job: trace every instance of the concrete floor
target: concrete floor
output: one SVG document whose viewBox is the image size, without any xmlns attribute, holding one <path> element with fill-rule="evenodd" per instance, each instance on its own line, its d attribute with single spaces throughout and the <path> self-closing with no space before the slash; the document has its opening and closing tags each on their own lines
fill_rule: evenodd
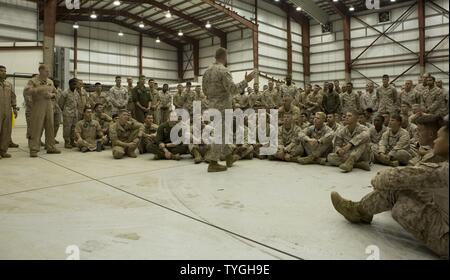
<svg viewBox="0 0 450 280">
<path fill-rule="evenodd" d="M 61 155 L 47 155 L 42 151 L 39 158 L 29 159 L 25 137 L 25 127 L 14 128 L 13 139 L 22 147 L 10 150 L 13 159 L 0 159 L 0 259 L 66 259 L 66 246 L 75 245 L 80 249 L 80 259 L 345 259 L 367 259 L 366 246 L 378 245 L 381 259 L 435 259 L 434 255 L 399 226 L 388 213 L 377 215 L 371 225 L 352 225 L 333 210 L 329 195 L 331 191 L 338 191 L 344 196 L 355 200 L 368 193 L 371 177 L 384 167 L 375 166 L 371 172 L 356 170 L 349 174 L 342 174 L 335 168 L 255 160 L 238 162 L 229 172 L 214 174 L 206 173 L 207 164 L 194 165 L 192 159 L 177 161 L 151 161 L 152 155 L 144 155 L 134 159 L 113 160 L 110 150 L 85 154 L 64 149 Z M 63 142 L 60 134 L 58 140 Z"/>
</svg>

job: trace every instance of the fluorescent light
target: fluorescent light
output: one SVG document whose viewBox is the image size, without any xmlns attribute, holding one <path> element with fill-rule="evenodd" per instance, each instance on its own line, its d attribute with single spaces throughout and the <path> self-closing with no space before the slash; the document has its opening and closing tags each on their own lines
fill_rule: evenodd
<svg viewBox="0 0 450 280">
<path fill-rule="evenodd" d="M 209 21 L 208 20 L 205 26 L 205 27 L 209 29 L 210 27 L 211 29 L 211 25 Z"/>
<path fill-rule="evenodd" d="M 333 0 L 333 2 L 338 2 L 338 0 Z"/>
<path fill-rule="evenodd" d="M 143 22 L 141 21 L 138 26 L 140 27 L 138 28 L 144 28 L 145 26 Z"/>
<path fill-rule="evenodd" d="M 390 0 L 390 2 L 396 2 L 396 0 Z"/>
<path fill-rule="evenodd" d="M 124 32 L 123 34 L 122 31 L 119 31 L 118 36 L 124 36 Z"/>
<path fill-rule="evenodd" d="M 97 14 L 96 16 L 95 12 L 94 10 L 90 16 L 91 19 L 96 19 L 97 18 Z"/>
<path fill-rule="evenodd" d="M 180 30 L 179 29 L 178 36 L 183 36 L 183 32 Z"/>
<path fill-rule="evenodd" d="M 156 37 L 156 43 L 160 43 L 161 42 L 159 37 Z"/>
<path fill-rule="evenodd" d="M 78 23 L 76 21 L 73 25 L 74 30 L 75 29 L 78 29 L 79 27 Z"/>
<path fill-rule="evenodd" d="M 303 9 L 301 7 L 297 7 L 296 10 L 297 11 L 301 11 Z"/>
<path fill-rule="evenodd" d="M 172 16 L 170 10 L 168 10 L 165 15 L 166 18 L 171 18 Z"/>
<path fill-rule="evenodd" d="M 352 6 L 350 6 L 349 9 L 349 11 L 353 11 L 352 12 L 356 9 Z"/>
<path fill-rule="evenodd" d="M 121 4 L 121 2 L 119 1 L 115 1 L 112 3 L 116 6 L 122 5 Z"/>
</svg>

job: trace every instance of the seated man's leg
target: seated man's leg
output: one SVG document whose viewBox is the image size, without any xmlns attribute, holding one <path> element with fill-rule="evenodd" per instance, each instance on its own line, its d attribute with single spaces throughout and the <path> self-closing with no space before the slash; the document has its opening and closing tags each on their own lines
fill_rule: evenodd
<svg viewBox="0 0 450 280">
<path fill-rule="evenodd" d="M 190 154 L 194 157 L 194 163 L 197 164 L 202 162 L 203 160 L 203 158 L 200 152 L 199 145 L 197 144 L 189 144 L 189 146 L 188 146 Z"/>
<path fill-rule="evenodd" d="M 78 139 L 75 143 L 77 147 L 78 147 L 80 151 L 85 152 L 89 151 L 89 143 L 82 139 Z"/>
<path fill-rule="evenodd" d="M 165 158 L 164 151 L 155 143 L 151 143 L 146 146 L 146 150 L 150 153 L 154 154 L 155 155 L 155 159 L 163 159 Z"/>
<path fill-rule="evenodd" d="M 138 144 L 133 144 L 132 147 L 129 147 L 125 148 L 125 152 L 128 157 L 136 158 L 137 156 L 135 152 Z"/>
<path fill-rule="evenodd" d="M 392 217 L 404 228 L 418 239 L 425 243 L 425 245 L 440 257 L 448 259 L 449 242 L 448 235 L 449 228 L 448 225 L 448 221 L 435 206 L 423 202 L 416 198 L 415 195 L 400 195 L 392 210 Z"/>
<path fill-rule="evenodd" d="M 119 146 L 114 146 L 112 149 L 112 153 L 114 158 L 117 159 L 122 159 L 125 154 L 125 149 L 123 147 Z"/>
<path fill-rule="evenodd" d="M 394 160 L 399 162 L 399 164 L 403 165 L 407 165 L 410 159 L 411 159 L 411 155 L 408 151 L 404 150 L 399 150 L 394 152 L 392 157 L 393 157 Z"/>
<path fill-rule="evenodd" d="M 342 164 L 345 160 L 345 158 L 340 156 L 336 153 L 330 153 L 327 157 L 327 161 L 330 165 L 334 166 L 338 166 Z"/>
</svg>

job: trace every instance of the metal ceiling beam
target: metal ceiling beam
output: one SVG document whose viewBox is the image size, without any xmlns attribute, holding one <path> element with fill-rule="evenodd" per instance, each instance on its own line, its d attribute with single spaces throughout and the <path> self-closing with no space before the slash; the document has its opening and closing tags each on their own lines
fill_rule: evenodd
<svg viewBox="0 0 450 280">
<path fill-rule="evenodd" d="M 97 18 L 96 20 L 92 20 L 89 16 L 84 16 L 68 15 L 61 19 L 62 20 L 74 21 L 81 22 L 85 21 L 104 22 L 110 22 L 137 32 L 145 34 L 153 38 L 159 37 L 161 41 L 170 45 L 176 47 L 182 46 L 182 43 L 173 40 L 164 36 L 160 36 L 145 30 L 140 29 L 140 28 L 112 18 Z"/>
<path fill-rule="evenodd" d="M 248 28 L 254 31 L 257 30 L 257 24 L 256 24 L 249 20 L 241 16 L 235 12 L 221 4 L 217 3 L 213 0 L 200 0 L 203 2 L 213 7 L 217 10 L 221 12 L 239 22 Z"/>
<path fill-rule="evenodd" d="M 151 26 L 160 30 L 167 34 L 171 34 L 172 35 L 177 34 L 178 31 L 168 28 L 158 24 L 156 24 L 151 21 L 142 18 L 137 15 L 130 13 L 126 11 L 114 10 L 104 10 L 96 9 L 95 12 L 97 15 L 114 16 L 121 16 L 138 21 L 142 21 L 146 25 Z M 63 17 L 67 14 L 89 14 L 93 11 L 91 9 L 83 8 L 76 10 L 68 10 L 64 8 L 58 8 L 57 14 Z M 188 36 L 181 36 L 180 39 L 192 44 L 196 41 L 196 39 Z"/>
<path fill-rule="evenodd" d="M 294 4 L 295 6 L 300 7 L 307 13 L 315 20 L 321 24 L 325 24 L 329 22 L 329 18 L 327 13 L 318 6 L 314 1 L 308 0 L 291 0 L 290 2 Z"/>
<path fill-rule="evenodd" d="M 419 38 L 419 57 L 420 73 L 422 76 L 425 72 L 426 66 L 425 45 L 425 0 L 418 0 L 418 16 Z"/>
<path fill-rule="evenodd" d="M 346 82 L 350 82 L 351 80 L 352 61 L 351 56 L 351 16 L 345 4 L 341 1 L 337 2 L 333 2 L 332 0 L 328 0 L 328 1 L 332 7 L 336 12 L 338 14 L 342 17 L 343 23 L 343 29 L 344 51 L 345 75 Z"/>
<path fill-rule="evenodd" d="M 209 29 L 205 27 L 206 22 L 203 22 L 199 20 L 174 9 L 173 7 L 166 6 L 166 5 L 160 2 L 153 0 L 124 0 L 124 2 L 136 3 L 145 4 L 143 3 L 148 4 L 158 8 L 164 11 L 169 11 L 174 15 L 185 20 L 190 22 L 205 30 L 214 35 L 220 38 L 226 37 L 226 33 L 221 30 L 214 27 L 209 28 Z"/>
<path fill-rule="evenodd" d="M 342 1 L 334 2 L 332 1 L 334 0 L 328 0 L 328 1 L 330 5 L 335 11 L 338 14 L 343 18 L 347 16 L 350 16 L 348 9 Z"/>
</svg>

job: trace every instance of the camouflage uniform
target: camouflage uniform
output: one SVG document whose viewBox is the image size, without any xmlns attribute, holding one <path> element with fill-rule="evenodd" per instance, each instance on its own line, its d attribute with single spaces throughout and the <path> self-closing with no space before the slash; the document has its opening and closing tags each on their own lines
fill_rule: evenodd
<svg viewBox="0 0 450 280">
<path fill-rule="evenodd" d="M 403 89 L 400 93 L 399 98 L 399 105 L 406 102 L 407 103 L 411 105 L 416 104 L 420 104 L 420 96 L 417 91 L 412 90 L 408 92 L 407 92 L 404 90 Z"/>
<path fill-rule="evenodd" d="M 335 123 L 333 126 L 329 126 L 327 123 L 328 128 L 329 127 L 335 132 L 342 127 L 342 125 L 336 122 Z M 381 139 L 381 134 L 380 137 Z"/>
<path fill-rule="evenodd" d="M 409 133 L 405 129 L 401 128 L 399 130 L 395 135 L 389 127 L 386 132 L 383 134 L 378 146 L 378 151 L 374 151 L 375 153 L 374 155 L 377 162 L 385 163 L 383 159 L 380 157 L 379 153 L 383 154 L 395 161 L 397 161 L 402 164 L 406 165 L 411 158 L 410 145 L 410 140 Z"/>
<path fill-rule="evenodd" d="M 306 111 L 307 111 L 309 115 L 314 114 L 317 112 L 322 111 L 322 103 L 323 97 L 321 93 L 320 92 L 314 93 L 316 92 L 313 92 L 309 94 L 306 99 Z"/>
<path fill-rule="evenodd" d="M 108 115 L 106 113 L 102 113 L 98 114 L 99 113 L 94 113 L 92 117 L 92 119 L 98 121 L 102 129 L 103 135 L 107 136 L 108 138 L 105 142 L 107 142 L 103 144 L 107 144 L 109 142 L 109 128 L 112 121 L 112 118 Z"/>
<path fill-rule="evenodd" d="M 255 111 L 258 109 L 263 108 L 262 96 L 259 92 L 253 91 L 252 93 L 248 95 L 248 102 L 249 108 L 251 108 L 255 110 Z"/>
<path fill-rule="evenodd" d="M 185 105 L 187 101 L 186 95 L 182 92 L 177 92 L 173 97 L 173 103 L 176 109 L 183 108 L 185 108 Z"/>
<path fill-rule="evenodd" d="M 247 126 L 244 125 L 244 143 L 242 144 L 234 144 L 230 145 L 233 154 L 239 156 L 240 159 L 252 159 L 254 150 L 253 145 L 249 144 L 248 135 L 249 131 Z M 236 133 L 234 133 L 233 136 L 233 142 L 236 142 Z"/>
<path fill-rule="evenodd" d="M 345 92 L 340 94 L 341 100 L 341 109 L 344 114 L 349 111 L 359 111 L 360 107 L 360 99 L 358 94 L 352 91 L 351 93 Z"/>
<path fill-rule="evenodd" d="M 395 112 L 397 104 L 397 92 L 394 86 L 390 85 L 386 88 L 383 86 L 379 87 L 376 91 L 377 98 L 378 102 L 378 111 L 381 112 L 390 112 L 388 113 L 392 114 Z"/>
<path fill-rule="evenodd" d="M 209 104 L 209 108 L 214 108 L 222 112 L 222 120 L 224 121 L 225 109 L 232 109 L 232 99 L 233 95 L 239 94 L 249 85 L 245 80 L 237 84 L 234 83 L 230 71 L 223 65 L 219 63 L 215 63 L 209 67 L 204 74 L 202 82 L 202 87 L 206 96 L 207 96 Z M 230 154 L 231 152 L 228 145 L 218 145 L 213 143 L 211 147 L 211 151 L 208 156 L 207 159 L 211 161 L 219 161 L 222 154 L 225 156 Z M 225 126 L 223 121 L 222 123 L 222 134 L 224 137 L 225 131 Z M 225 140 L 225 137 L 221 138 Z"/>
<path fill-rule="evenodd" d="M 299 133 L 299 141 L 306 155 L 308 156 L 312 155 L 316 158 L 326 157 L 331 152 L 333 147 L 332 143 L 334 136 L 334 131 L 325 124 L 323 124 L 322 128 L 318 129 L 313 125 L 309 127 L 303 131 Z M 318 140 L 318 145 L 316 146 L 311 145 L 308 141 L 312 139 Z"/>
<path fill-rule="evenodd" d="M 88 105 L 88 99 L 89 95 L 88 94 L 84 88 L 79 89 L 81 90 L 76 90 L 76 94 L 77 92 L 79 97 L 78 100 L 77 106 L 78 114 L 78 121 L 83 119 L 84 112 L 84 108 Z"/>
<path fill-rule="evenodd" d="M 70 144 L 74 144 L 75 134 L 74 130 L 79 117 L 78 116 L 78 110 L 79 96 L 76 92 L 76 90 L 72 91 L 68 88 L 67 90 L 63 92 L 59 100 L 59 105 L 63 113 L 63 137 L 66 143 Z"/>
<path fill-rule="evenodd" d="M 189 90 L 188 92 L 187 88 L 184 92 L 185 100 L 185 104 L 184 108 L 186 108 L 189 112 L 192 117 L 193 111 L 193 103 L 195 96 L 195 92 L 193 90 Z"/>
<path fill-rule="evenodd" d="M 448 107 L 447 107 L 445 98 L 442 92 L 439 88 L 435 86 L 431 89 L 427 88 L 423 93 L 422 95 L 421 102 L 425 109 L 425 112 L 431 114 L 442 116 L 442 117 L 448 114 Z"/>
<path fill-rule="evenodd" d="M 292 157 L 296 157 L 301 156 L 304 152 L 303 147 L 297 144 L 299 135 L 301 129 L 296 125 L 292 124 L 290 129 L 288 129 L 284 126 L 280 126 L 278 134 L 278 149 L 275 155 L 269 156 L 269 159 L 280 159 L 282 154 L 287 153 Z"/>
<path fill-rule="evenodd" d="M 281 97 L 282 97 L 287 94 L 288 94 L 295 100 L 298 94 L 298 90 L 296 86 L 291 84 L 292 85 L 288 86 L 285 84 L 281 86 Z"/>
<path fill-rule="evenodd" d="M 160 143 L 168 144 L 173 142 L 170 137 L 171 129 L 169 122 L 165 122 L 158 127 L 155 140 L 153 142 L 146 146 L 146 151 L 151 153 L 160 158 L 165 158 L 164 150 L 159 147 Z M 188 145 L 181 143 L 174 147 L 165 147 L 169 152 L 173 154 L 186 154 L 189 152 Z"/>
<path fill-rule="evenodd" d="M 56 137 L 61 123 L 62 121 L 62 111 L 60 107 L 59 106 L 59 100 L 62 95 L 62 93 L 61 89 L 57 89 L 56 91 L 55 98 L 52 99 L 54 114 L 54 136 Z"/>
<path fill-rule="evenodd" d="M 115 84 L 110 90 L 107 97 L 108 102 L 111 106 L 111 114 L 117 114 L 120 109 L 124 109 L 127 107 L 130 96 L 128 95 L 128 91 L 126 87 L 122 86 L 118 87 Z"/>
<path fill-rule="evenodd" d="M 89 97 L 88 104 L 90 104 L 90 107 L 93 109 L 96 104 L 102 104 L 104 107 L 104 111 L 107 115 L 111 116 L 111 109 L 110 105 L 107 100 L 107 94 L 104 92 L 100 92 L 100 94 L 96 93 L 98 92 L 92 92 Z"/>
<path fill-rule="evenodd" d="M 169 120 L 169 116 L 171 109 L 172 101 L 172 97 L 168 90 L 165 94 L 162 90 L 160 93 L 160 112 L 160 117 L 159 119 L 161 124 L 168 121 Z"/>
<path fill-rule="evenodd" d="M 358 210 L 367 215 L 373 215 L 390 210 L 393 218 L 406 230 L 412 234 L 426 245 L 430 249 L 439 256 L 448 259 L 448 243 L 449 221 L 448 211 L 449 203 L 449 186 L 448 175 L 449 173 L 448 162 L 441 163 L 420 163 L 416 166 L 412 167 L 396 168 L 389 168 L 379 172 L 371 181 L 374 190 L 363 198 L 358 204 Z"/>
<path fill-rule="evenodd" d="M 284 115 L 285 113 L 290 114 L 292 114 L 294 120 L 296 120 L 298 119 L 300 115 L 300 109 L 292 104 L 291 105 L 289 109 L 286 109 L 284 105 L 281 106 L 278 110 L 278 117 L 279 125 L 281 125 L 283 120 Z"/>
<path fill-rule="evenodd" d="M 27 127 L 26 138 L 29 139 L 31 138 L 31 121 L 32 101 L 32 97 L 27 87 L 25 87 L 23 91 L 23 95 L 25 106 L 25 115 Z"/>
<path fill-rule="evenodd" d="M 276 99 L 277 91 L 274 87 L 272 90 L 268 89 L 265 91 L 263 93 L 261 98 L 263 106 L 268 109 L 273 109 L 278 108 L 278 104 Z"/>
<path fill-rule="evenodd" d="M 159 126 L 157 124 L 153 123 L 150 127 L 146 124 L 144 124 L 144 134 L 139 143 L 138 149 L 141 154 L 143 154 L 147 152 L 150 152 L 150 146 L 155 143 L 156 139 L 156 134 Z"/>
<path fill-rule="evenodd" d="M 244 111 L 248 108 L 248 96 L 245 94 L 238 94 L 233 97 L 233 108 L 235 109 L 239 108 Z"/>
<path fill-rule="evenodd" d="M 135 101 L 136 103 L 135 95 L 133 91 L 134 88 L 129 86 L 127 86 L 128 96 L 128 100 L 127 109 L 130 113 L 132 118 L 136 119 L 136 108 Z"/>
<path fill-rule="evenodd" d="M 375 126 L 374 126 L 369 129 L 370 137 L 370 144 L 372 155 L 378 152 L 379 148 L 378 148 L 383 134 L 387 131 L 387 126 L 386 128 L 383 124 L 381 131 L 378 132 L 375 128 Z"/>
<path fill-rule="evenodd" d="M 160 111 L 159 106 L 161 101 L 160 100 L 160 95 L 157 89 L 150 89 L 152 88 L 149 89 L 151 100 L 151 108 L 149 113 L 153 115 L 153 117 L 155 124 L 159 124 L 160 122 Z"/>
<path fill-rule="evenodd" d="M 370 93 L 367 91 L 360 96 L 360 106 L 362 110 L 365 110 L 369 108 L 373 109 L 374 112 L 378 111 L 378 105 L 377 96 L 376 92 L 372 92 Z"/>
<path fill-rule="evenodd" d="M 81 136 L 76 141 L 76 145 L 79 149 L 86 148 L 90 151 L 96 150 L 97 146 L 97 139 L 101 138 L 103 135 L 102 129 L 98 121 L 94 120 L 88 121 L 84 119 L 76 123 L 75 131 L 76 135 Z"/>
<path fill-rule="evenodd" d="M 118 122 L 113 123 L 110 127 L 109 133 L 113 148 L 112 151 L 113 157 L 116 159 L 121 159 L 125 154 L 132 157 L 135 157 L 134 151 L 137 148 L 139 139 L 142 137 L 144 130 L 144 125 L 140 123 L 133 119 L 131 119 L 123 126 Z M 125 145 L 130 143 L 134 143 L 130 148 Z"/>
<path fill-rule="evenodd" d="M 334 153 L 329 154 L 327 160 L 331 165 L 338 166 L 346 161 L 348 158 L 353 157 L 355 162 L 362 161 L 370 161 L 370 149 L 369 147 L 370 135 L 367 127 L 357 124 L 353 132 L 349 132 L 348 126 L 344 126 L 335 133 L 334 144 Z M 353 146 L 348 152 L 341 156 L 339 156 L 336 152 L 339 148 L 344 146 L 349 143 Z"/>
</svg>

